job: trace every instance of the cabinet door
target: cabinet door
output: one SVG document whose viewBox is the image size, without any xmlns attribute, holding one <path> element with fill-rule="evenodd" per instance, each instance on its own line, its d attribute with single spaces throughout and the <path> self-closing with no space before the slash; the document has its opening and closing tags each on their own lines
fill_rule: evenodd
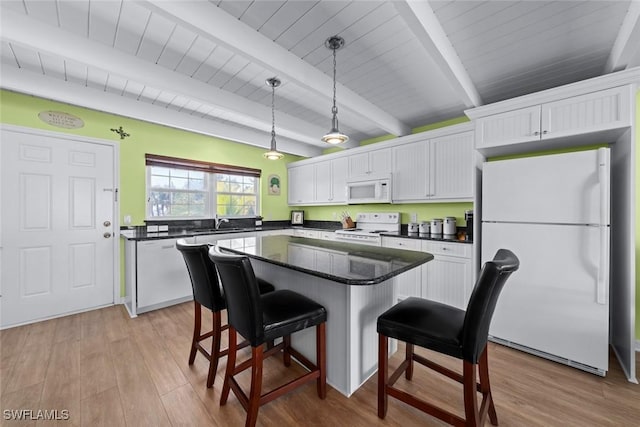
<svg viewBox="0 0 640 427">
<path fill-rule="evenodd" d="M 412 296 L 417 297 L 422 297 L 422 268 L 414 268 L 399 275 L 397 279 L 398 285 L 398 301 Z M 421 240 L 416 240 L 383 236 L 382 239 L 382 247 L 408 250 L 421 251 Z"/>
<path fill-rule="evenodd" d="M 348 177 L 355 177 L 365 175 L 370 172 L 369 167 L 369 153 L 365 152 L 348 156 Z"/>
<path fill-rule="evenodd" d="M 435 255 L 433 260 L 425 264 L 422 268 L 422 273 L 425 277 L 423 289 L 423 297 L 427 299 L 443 303 L 462 309 L 466 309 L 467 303 L 471 293 L 472 264 L 470 259 Z"/>
<path fill-rule="evenodd" d="M 364 175 L 388 175 L 391 171 L 391 148 L 385 148 L 352 155 L 348 157 L 348 177 L 356 177 Z"/>
<path fill-rule="evenodd" d="M 473 199 L 473 177 L 474 165 L 473 132 L 463 133 L 435 138 L 430 141 L 429 196 L 432 199 Z"/>
<path fill-rule="evenodd" d="M 385 148 L 383 149 L 379 149 L 369 152 L 369 167 L 371 175 L 379 175 L 381 176 L 390 174 L 392 169 L 391 156 L 391 148 Z"/>
<path fill-rule="evenodd" d="M 542 105 L 542 138 L 554 138 L 572 135 L 588 133 L 604 130 L 630 126 L 631 121 L 630 106 L 630 95 L 628 87 L 619 87 L 574 97 Z"/>
<path fill-rule="evenodd" d="M 487 148 L 540 140 L 540 120 L 541 110 L 540 106 L 534 106 L 532 107 L 516 110 L 481 118 L 476 121 L 476 138 L 475 145 L 477 149 Z"/>
<path fill-rule="evenodd" d="M 346 203 L 346 189 L 347 171 L 348 169 L 346 156 L 331 160 L 331 203 Z M 316 179 L 318 179 L 318 175 L 316 175 Z"/>
<path fill-rule="evenodd" d="M 332 202 L 332 166 L 331 161 L 323 161 L 315 164 L 315 202 L 322 203 Z"/>
<path fill-rule="evenodd" d="M 151 241 L 141 241 L 137 243 L 137 306 L 141 308 L 155 305 L 159 308 L 166 303 L 192 295 L 191 284 L 186 265 L 182 256 L 175 246 L 176 239 L 164 239 Z"/>
<path fill-rule="evenodd" d="M 429 141 L 419 141 L 412 143 L 406 144 L 392 148 L 393 174 L 392 184 L 393 186 L 393 198 L 394 202 L 401 201 L 420 200 L 424 200 L 428 197 L 429 189 Z"/>
<path fill-rule="evenodd" d="M 315 201 L 315 165 L 312 164 L 294 167 L 288 169 L 288 202 L 290 205 L 303 204 Z"/>
</svg>

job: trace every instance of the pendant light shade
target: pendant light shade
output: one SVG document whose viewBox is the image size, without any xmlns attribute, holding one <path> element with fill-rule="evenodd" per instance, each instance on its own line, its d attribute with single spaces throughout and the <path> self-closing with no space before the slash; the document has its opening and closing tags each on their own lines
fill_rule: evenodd
<svg viewBox="0 0 640 427">
<path fill-rule="evenodd" d="M 283 154 L 277 151 L 276 146 L 275 121 L 275 88 L 281 85 L 281 81 L 277 77 L 273 77 L 266 80 L 266 84 L 272 88 L 272 97 L 271 101 L 272 113 L 272 124 L 271 137 L 270 150 L 264 153 L 263 155 L 266 159 L 273 160 L 281 160 L 284 156 Z"/>
<path fill-rule="evenodd" d="M 336 51 L 342 47 L 343 47 L 345 42 L 343 38 L 338 36 L 331 36 L 325 42 L 325 46 L 333 51 L 333 95 L 332 118 L 332 129 L 320 139 L 325 142 L 331 144 L 340 144 L 348 141 L 349 137 L 341 132 L 340 131 L 338 125 L 338 116 L 337 118 L 338 110 L 336 104 Z"/>
</svg>

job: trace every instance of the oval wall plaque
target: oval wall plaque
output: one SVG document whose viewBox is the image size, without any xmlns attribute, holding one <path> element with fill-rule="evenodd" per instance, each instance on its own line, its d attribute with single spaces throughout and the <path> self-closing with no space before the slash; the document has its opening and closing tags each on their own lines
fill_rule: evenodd
<svg viewBox="0 0 640 427">
<path fill-rule="evenodd" d="M 69 129 L 75 129 L 83 127 L 84 123 L 82 119 L 71 114 L 63 112 L 55 111 L 43 111 L 38 114 L 39 118 L 44 122 L 53 126 Z"/>
</svg>

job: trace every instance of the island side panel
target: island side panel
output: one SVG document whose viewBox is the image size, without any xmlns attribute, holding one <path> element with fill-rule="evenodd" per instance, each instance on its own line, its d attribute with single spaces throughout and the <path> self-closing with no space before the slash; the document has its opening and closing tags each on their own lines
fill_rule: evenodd
<svg viewBox="0 0 640 427">
<path fill-rule="evenodd" d="M 342 394 L 348 397 L 353 393 L 372 375 L 377 371 L 377 336 L 376 327 L 377 317 L 392 305 L 396 297 L 395 278 L 376 285 L 366 286 L 350 286 L 253 259 L 251 261 L 257 276 L 269 281 L 278 289 L 289 289 L 305 295 L 324 306 L 328 313 L 326 338 L 327 342 L 327 382 Z M 310 328 L 292 335 L 292 345 L 312 361 L 316 360 L 315 328 Z"/>
</svg>

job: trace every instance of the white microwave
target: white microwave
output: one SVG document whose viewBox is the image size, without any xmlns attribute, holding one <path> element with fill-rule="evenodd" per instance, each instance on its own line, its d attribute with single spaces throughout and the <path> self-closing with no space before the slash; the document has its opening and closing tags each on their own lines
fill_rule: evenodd
<svg viewBox="0 0 640 427">
<path fill-rule="evenodd" d="M 352 178 L 347 180 L 347 202 L 350 204 L 375 203 L 391 203 L 391 175 L 381 177 L 373 177 L 365 176 L 357 178 Z"/>
</svg>

